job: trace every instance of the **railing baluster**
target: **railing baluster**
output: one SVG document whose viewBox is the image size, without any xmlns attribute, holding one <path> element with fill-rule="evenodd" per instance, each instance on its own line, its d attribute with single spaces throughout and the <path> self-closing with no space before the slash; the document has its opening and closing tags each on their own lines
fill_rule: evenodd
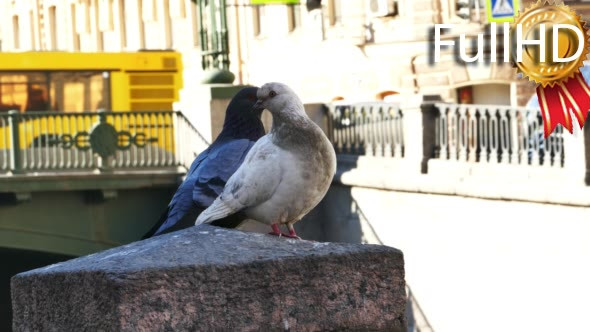
<svg viewBox="0 0 590 332">
<path fill-rule="evenodd" d="M 354 119 L 355 141 L 355 153 L 358 154 L 362 154 L 364 149 L 363 142 L 363 116 L 361 112 L 360 113 L 356 107 L 355 106 L 354 115 Z"/>
<path fill-rule="evenodd" d="M 555 137 L 555 135 L 551 135 L 551 136 L 547 138 L 543 137 L 542 140 L 543 140 L 543 144 L 541 144 L 540 148 L 542 151 L 543 157 L 542 166 L 546 168 L 548 168 L 552 167 L 551 157 L 552 149 L 552 143 Z"/>
<path fill-rule="evenodd" d="M 174 155 L 174 136 L 173 129 L 174 131 L 173 120 L 173 114 L 169 113 L 166 113 L 165 116 L 167 119 L 166 123 L 167 123 L 166 129 L 167 135 L 167 145 L 165 150 L 164 151 L 167 155 L 168 159 L 167 166 L 171 166 L 175 164 Z"/>
<path fill-rule="evenodd" d="M 472 163 L 476 162 L 477 157 L 476 153 L 477 147 L 477 138 L 478 134 L 477 127 L 477 117 L 478 108 L 469 108 L 467 116 L 468 116 L 468 142 L 467 146 L 468 150 L 468 161 Z"/>
<path fill-rule="evenodd" d="M 510 134 L 507 116 L 508 109 L 501 108 L 497 110 L 500 112 L 499 133 L 499 138 L 501 151 L 500 154 L 500 164 L 508 164 L 509 160 L 509 148 L 510 138 L 509 134 Z"/>
<path fill-rule="evenodd" d="M 457 125 L 457 130 L 458 160 L 462 162 L 467 161 L 467 116 L 466 118 L 467 110 L 467 106 L 463 106 L 458 108 L 459 115 Z"/>
<path fill-rule="evenodd" d="M 138 124 L 137 117 L 140 116 L 136 113 L 129 113 L 128 115 L 130 123 L 130 131 L 132 135 L 133 136 L 137 137 L 142 135 L 145 134 L 138 126 Z M 139 165 L 139 151 L 141 148 L 137 146 L 135 144 L 131 146 L 132 151 L 131 156 L 131 166 L 134 167 L 138 167 Z"/>
<path fill-rule="evenodd" d="M 449 160 L 457 160 L 457 151 L 458 153 L 457 144 L 457 107 L 452 107 L 447 115 L 448 135 L 447 139 L 448 139 L 447 143 L 449 147 Z"/>
<path fill-rule="evenodd" d="M 518 164 L 518 157 L 519 159 L 518 150 L 518 135 L 517 114 L 517 110 L 513 108 L 508 109 L 509 115 L 509 125 L 510 139 L 509 150 L 510 148 L 509 155 L 509 163 L 514 165 Z"/>
<path fill-rule="evenodd" d="M 440 145 L 440 149 L 439 156 L 440 154 L 440 159 L 447 160 L 449 159 L 448 130 L 448 114 L 451 108 L 445 107 L 440 108 L 439 115 L 440 113 L 439 129 Z"/>
<path fill-rule="evenodd" d="M 383 153 L 384 144 L 383 137 L 384 134 L 382 130 L 383 116 L 383 111 L 382 107 L 374 106 L 373 111 L 374 116 L 373 119 L 374 128 L 375 148 L 375 156 L 382 157 Z"/>
<path fill-rule="evenodd" d="M 30 123 L 29 116 L 25 115 L 20 115 L 20 122 L 23 124 L 18 126 L 23 128 L 19 133 L 19 144 L 18 148 L 20 156 L 22 160 L 22 164 L 21 165 L 23 170 L 29 169 L 31 163 L 29 156 L 30 149 L 26 149 L 26 144 L 28 137 L 30 133 L 29 127 Z M 25 147 L 20 154 L 21 146 L 25 146 Z"/>
<path fill-rule="evenodd" d="M 8 112 L 8 124 L 10 129 L 11 135 L 10 139 L 11 143 L 11 155 L 10 168 L 11 172 L 16 173 L 21 172 L 24 166 L 24 162 L 21 163 L 21 157 L 20 140 L 21 136 L 20 129 L 20 122 L 23 120 L 18 111 L 14 110 Z"/>
<path fill-rule="evenodd" d="M 2 132 L 3 134 L 0 138 L 0 144 L 4 147 L 2 150 L 2 159 L 0 163 L 0 170 L 4 171 L 8 171 L 9 167 L 8 166 L 10 162 L 9 157 L 10 159 L 10 148 L 8 136 L 9 130 L 8 117 L 1 113 L 0 118 L 0 128 L 2 128 Z"/>
<path fill-rule="evenodd" d="M 531 165 L 534 166 L 539 166 L 540 162 L 539 151 L 539 142 L 538 131 L 539 127 L 536 121 L 534 122 L 530 122 L 529 125 L 529 138 L 528 136 L 530 146 L 531 154 Z"/>
<path fill-rule="evenodd" d="M 153 166 L 160 166 L 160 157 L 159 148 L 157 144 L 153 144 L 154 155 L 153 162 Z M 150 123 L 152 128 L 154 128 L 155 137 L 159 136 L 158 135 L 157 119 L 157 115 L 152 113 L 150 117 Z"/>
<path fill-rule="evenodd" d="M 563 163 L 563 151 L 564 153 L 563 144 L 563 127 L 562 128 L 561 126 L 556 129 L 555 134 L 551 134 L 554 135 L 553 148 L 554 155 L 553 160 L 553 166 L 556 167 L 562 167 Z"/>
<path fill-rule="evenodd" d="M 489 118 L 489 130 L 488 134 L 489 140 L 488 139 L 489 147 L 489 162 L 493 164 L 497 164 L 498 162 L 499 133 L 498 126 L 497 109 L 491 107 L 489 110 L 490 117 Z"/>
</svg>

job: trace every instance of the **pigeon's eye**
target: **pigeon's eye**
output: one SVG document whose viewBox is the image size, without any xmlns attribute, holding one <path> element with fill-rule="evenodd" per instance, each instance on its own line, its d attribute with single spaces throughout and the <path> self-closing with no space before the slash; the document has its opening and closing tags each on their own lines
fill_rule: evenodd
<svg viewBox="0 0 590 332">
<path fill-rule="evenodd" d="M 276 96 L 278 94 L 276 92 L 271 90 L 269 94 L 270 97 L 272 98 Z"/>
</svg>

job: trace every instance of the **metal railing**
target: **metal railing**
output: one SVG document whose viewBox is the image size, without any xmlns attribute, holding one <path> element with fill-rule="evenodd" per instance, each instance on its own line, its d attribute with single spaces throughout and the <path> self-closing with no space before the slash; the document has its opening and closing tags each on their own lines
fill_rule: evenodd
<svg viewBox="0 0 590 332">
<path fill-rule="evenodd" d="M 563 167 L 564 160 L 563 135 L 563 128 L 559 127 L 548 139 L 544 138 L 542 120 L 539 109 L 518 107 L 487 105 L 473 105 L 439 103 L 435 104 L 439 112 L 436 120 L 435 147 L 435 158 L 465 162 L 491 163 L 555 167 Z"/>
<path fill-rule="evenodd" d="M 404 157 L 403 122 L 403 112 L 396 103 L 371 102 L 369 103 L 341 104 L 333 104 L 329 106 L 328 129 L 330 138 L 337 153 L 342 154 L 377 156 L 400 158 Z"/>
<path fill-rule="evenodd" d="M 21 113 L 12 111 L 0 115 L 0 173 L 22 173 L 55 171 L 109 169 L 131 169 L 172 167 L 183 166 L 188 168 L 196 155 L 207 147 L 208 143 L 180 112 L 167 111 L 137 112 L 61 113 L 53 112 L 33 112 Z"/>
</svg>

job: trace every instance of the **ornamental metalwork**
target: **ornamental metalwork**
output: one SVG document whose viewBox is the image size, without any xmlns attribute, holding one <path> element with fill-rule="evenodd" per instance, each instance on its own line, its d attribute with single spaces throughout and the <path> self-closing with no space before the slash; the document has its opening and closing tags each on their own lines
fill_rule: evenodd
<svg viewBox="0 0 590 332">
<path fill-rule="evenodd" d="M 81 131 L 74 134 L 63 134 L 53 138 L 48 141 L 48 146 L 58 146 L 64 149 L 70 149 L 74 148 L 83 151 L 91 150 L 103 158 L 109 157 L 115 154 L 117 150 L 127 150 L 133 146 L 140 148 L 144 147 L 148 144 L 157 142 L 159 138 L 153 137 L 148 137 L 143 133 L 133 133 L 123 130 L 119 131 L 111 124 L 106 122 L 106 114 L 102 111 L 99 115 L 99 122 L 95 124 L 89 132 L 85 131 Z"/>
</svg>

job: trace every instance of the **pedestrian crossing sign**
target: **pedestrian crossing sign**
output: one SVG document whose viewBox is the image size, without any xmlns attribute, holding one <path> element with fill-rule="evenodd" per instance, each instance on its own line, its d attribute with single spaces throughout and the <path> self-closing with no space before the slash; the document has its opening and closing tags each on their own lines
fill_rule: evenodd
<svg viewBox="0 0 590 332">
<path fill-rule="evenodd" d="M 514 16 L 518 13 L 519 7 L 519 0 L 486 0 L 486 10 L 487 14 L 488 22 L 513 22 Z"/>
</svg>

